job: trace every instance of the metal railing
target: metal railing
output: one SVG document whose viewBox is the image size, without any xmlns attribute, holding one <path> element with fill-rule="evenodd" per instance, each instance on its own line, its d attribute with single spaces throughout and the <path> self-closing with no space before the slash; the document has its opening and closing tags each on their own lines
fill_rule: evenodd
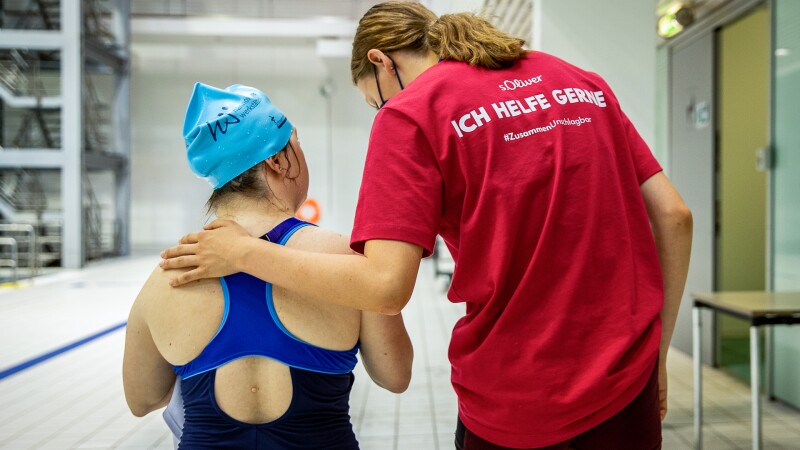
<svg viewBox="0 0 800 450">
<path fill-rule="evenodd" d="M 38 259 L 37 242 L 37 234 L 34 226 L 27 224 L 20 224 L 11 223 L 7 224 L 0 224 L 0 232 L 12 232 L 25 233 L 28 237 L 28 264 L 30 272 L 30 277 L 36 276 L 38 267 L 37 263 Z M 15 265 L 19 263 L 19 256 L 17 253 Z M 18 242 L 16 244 L 18 252 Z M 15 240 L 16 243 L 16 239 L 10 238 Z"/>
<path fill-rule="evenodd" d="M 10 267 L 12 270 L 12 281 L 16 283 L 18 278 L 18 248 L 16 239 L 9 237 L 0 237 L 0 247 L 10 247 L 10 258 L 4 258 L 0 259 L 0 267 Z"/>
<path fill-rule="evenodd" d="M 84 145 L 87 151 L 94 152 L 108 151 L 109 138 L 106 129 L 109 125 L 108 105 L 101 101 L 94 83 L 91 76 L 87 74 L 84 78 L 83 105 L 83 110 L 85 115 L 84 130 Z"/>
<path fill-rule="evenodd" d="M 513 36 L 523 38 L 531 45 L 533 38 L 532 32 L 533 16 L 533 2 L 530 0 L 484 0 L 484 4 L 479 11 L 479 15 L 485 17 L 497 27 L 501 30 Z"/>
<path fill-rule="evenodd" d="M 0 199 L 13 209 L 15 213 L 26 211 L 33 212 L 38 219 L 42 214 L 48 207 L 48 202 L 46 192 L 46 187 L 43 183 L 43 179 L 41 173 L 34 170 L 20 169 L 16 169 L 5 173 L 0 178 Z M 16 220 L 12 214 L 5 219 L 10 222 L 28 222 L 28 220 Z"/>
<path fill-rule="evenodd" d="M 4 2 L 0 1 L 0 27 L 12 29 L 61 30 L 61 25 L 60 13 L 63 2 L 56 0 L 7 0 Z M 111 2 L 107 0 L 82 0 L 83 12 L 83 34 L 101 41 L 102 42 L 114 38 L 110 30 Z"/>
</svg>

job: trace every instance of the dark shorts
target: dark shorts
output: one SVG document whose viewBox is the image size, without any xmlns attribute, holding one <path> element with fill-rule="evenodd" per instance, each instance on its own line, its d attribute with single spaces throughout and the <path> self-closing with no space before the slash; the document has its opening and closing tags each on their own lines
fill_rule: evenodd
<svg viewBox="0 0 800 450">
<path fill-rule="evenodd" d="M 605 450 L 625 450 L 629 449 L 644 450 L 653 450 L 660 449 L 662 440 L 658 395 L 658 364 L 657 361 L 650 378 L 640 394 L 627 406 L 617 414 L 599 425 L 581 434 L 563 442 L 549 446 L 530 450 L 565 450 L 569 449 L 586 450 L 600 449 Z M 511 450 L 510 448 L 493 444 L 475 435 L 466 428 L 459 418 L 457 425 L 455 440 L 455 449 L 460 450 Z"/>
</svg>

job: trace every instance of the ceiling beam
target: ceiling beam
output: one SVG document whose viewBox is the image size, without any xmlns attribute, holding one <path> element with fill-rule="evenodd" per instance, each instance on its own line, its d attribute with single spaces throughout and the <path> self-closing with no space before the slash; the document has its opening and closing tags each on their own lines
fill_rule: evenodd
<svg viewBox="0 0 800 450">
<path fill-rule="evenodd" d="M 357 25 L 356 21 L 340 18 L 285 19 L 259 19 L 215 17 L 166 18 L 158 17 L 134 17 L 131 23 L 131 31 L 133 35 L 142 36 L 187 37 L 278 37 L 301 38 L 338 38 L 354 36 Z"/>
<path fill-rule="evenodd" d="M 46 31 L 16 30 L 0 29 L 0 49 L 20 48 L 34 50 L 56 50 L 61 48 L 63 39 L 60 31 Z"/>
</svg>

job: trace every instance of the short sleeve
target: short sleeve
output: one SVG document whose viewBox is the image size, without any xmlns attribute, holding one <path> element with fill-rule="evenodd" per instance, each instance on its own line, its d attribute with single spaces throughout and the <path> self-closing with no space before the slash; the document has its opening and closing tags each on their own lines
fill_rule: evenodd
<svg viewBox="0 0 800 450">
<path fill-rule="evenodd" d="M 648 179 L 657 173 L 663 170 L 646 143 L 625 114 L 621 113 L 626 136 L 639 185 L 643 184 Z"/>
<path fill-rule="evenodd" d="M 443 181 L 432 147 L 417 123 L 402 113 L 385 107 L 376 117 L 371 133 L 351 238 L 351 249 L 363 254 L 366 241 L 375 239 L 396 240 L 419 245 L 424 249 L 423 257 L 431 256 L 441 217 Z"/>
<path fill-rule="evenodd" d="M 661 166 L 654 156 L 651 150 L 622 109 L 618 99 L 613 91 L 607 83 L 599 75 L 592 73 L 595 80 L 604 92 L 608 98 L 612 99 L 618 113 L 628 146 L 629 152 L 636 174 L 639 185 L 642 184 L 655 174 L 663 170 Z"/>
</svg>

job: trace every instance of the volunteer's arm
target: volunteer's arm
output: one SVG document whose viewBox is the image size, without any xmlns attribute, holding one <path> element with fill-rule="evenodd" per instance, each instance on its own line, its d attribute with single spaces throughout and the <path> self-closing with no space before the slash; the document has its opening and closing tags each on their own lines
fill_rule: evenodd
<svg viewBox="0 0 800 450">
<path fill-rule="evenodd" d="M 688 271 L 691 250 L 693 219 L 690 211 L 670 181 L 663 173 L 659 172 L 640 185 L 657 246 L 664 284 L 664 305 L 661 312 L 662 326 L 662 333 L 659 360 L 659 392 L 662 421 L 667 411 L 666 399 L 667 394 L 666 359 L 684 289 Z"/>
<path fill-rule="evenodd" d="M 153 411 L 164 407 L 169 403 L 176 378 L 171 366 L 160 354 L 153 340 L 145 318 L 144 306 L 147 284 L 134 303 L 130 313 L 126 329 L 126 336 L 123 363 L 123 384 L 126 400 L 131 411 L 136 417 L 141 417 Z"/>
<path fill-rule="evenodd" d="M 407 388 L 411 378 L 413 355 L 413 348 L 400 314 L 392 316 L 367 311 L 363 311 L 362 316 L 360 338 L 360 350 L 364 366 L 373 381 L 380 386 L 394 393 L 403 393 Z"/>
<path fill-rule="evenodd" d="M 244 272 L 307 297 L 356 309 L 392 315 L 398 314 L 410 299 L 422 255 L 422 247 L 405 242 L 388 240 L 371 240 L 366 243 L 364 255 L 323 254 L 289 248 L 251 237 L 234 221 L 216 220 L 207 226 L 205 231 L 190 234 L 181 239 L 182 244 L 164 251 L 162 265 L 166 269 L 195 267 L 170 281 L 174 287 L 199 279 L 225 276 L 237 272 Z"/>
</svg>

